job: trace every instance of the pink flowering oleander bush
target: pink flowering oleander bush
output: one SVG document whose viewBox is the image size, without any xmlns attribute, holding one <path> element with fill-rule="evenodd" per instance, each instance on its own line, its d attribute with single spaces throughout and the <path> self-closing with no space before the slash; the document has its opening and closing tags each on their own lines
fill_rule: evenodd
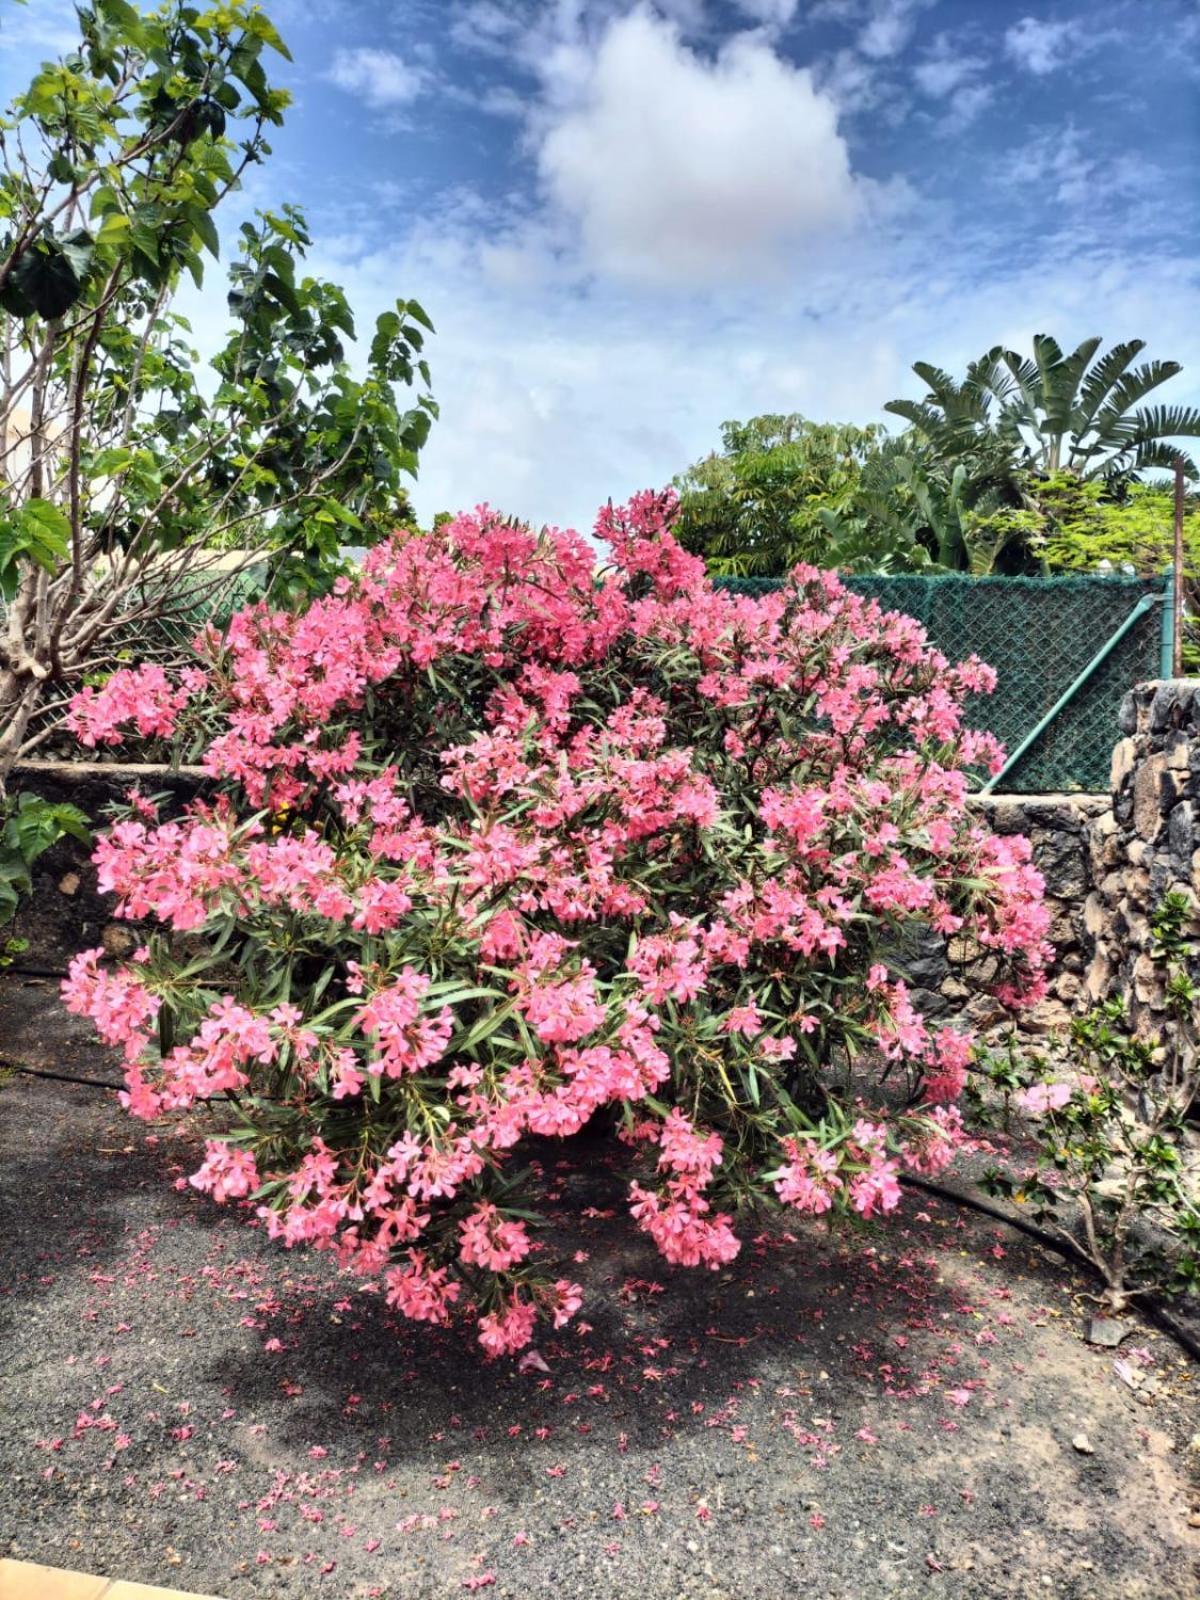
<svg viewBox="0 0 1200 1600">
<path fill-rule="evenodd" d="M 174 681 L 152 668 L 124 671 L 76 698 L 71 720 L 83 742 L 114 742 L 124 730 L 203 738 L 215 792 L 166 820 L 137 793 L 95 850 L 100 879 L 121 915 L 155 927 L 129 964 L 111 967 L 93 950 L 73 962 L 65 1000 L 125 1054 L 127 1107 L 145 1119 L 228 1096 L 232 1118 L 190 1182 L 218 1200 L 252 1199 L 275 1238 L 329 1249 L 418 1321 L 471 1316 L 489 1353 L 519 1350 L 542 1317 L 562 1326 L 581 1300 L 536 1227 L 521 1146 L 530 1136 L 568 1140 L 600 1116 L 628 1146 L 630 1216 L 672 1264 L 718 1267 L 739 1253 L 738 1217 L 766 1203 L 808 1215 L 882 1216 L 900 1203 L 900 1173 L 941 1171 L 964 1137 L 957 1107 L 972 1043 L 962 1031 L 927 1026 L 886 954 L 914 926 L 965 936 L 998 958 L 1002 999 L 1013 1006 L 1041 992 L 1047 918 L 1025 840 L 991 836 L 965 809 L 969 769 L 1001 761 L 994 739 L 963 727 L 963 701 L 994 682 L 980 661 L 953 666 L 929 647 L 918 623 L 847 593 L 834 575 L 798 567 L 779 592 L 755 599 L 720 593 L 671 536 L 674 496 L 645 494 L 597 519 L 608 565 L 575 533 L 534 532 L 481 508 L 425 535 L 403 532 L 369 554 L 361 574 L 297 616 L 252 606 L 197 643 L 201 665 Z"/>
</svg>

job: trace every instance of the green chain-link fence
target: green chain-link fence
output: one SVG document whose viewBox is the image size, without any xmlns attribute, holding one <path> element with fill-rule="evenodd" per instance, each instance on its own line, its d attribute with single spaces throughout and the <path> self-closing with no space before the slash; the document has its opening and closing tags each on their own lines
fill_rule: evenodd
<svg viewBox="0 0 1200 1600">
<path fill-rule="evenodd" d="M 846 576 L 847 587 L 888 609 L 907 613 L 923 623 L 932 643 L 953 662 L 975 653 L 995 668 L 1000 679 L 994 695 L 971 698 L 968 723 L 992 731 L 1012 754 L 1128 620 L 1144 597 L 1163 597 L 1165 581 L 1116 576 L 974 578 L 966 574 L 938 575 Z M 1119 736 L 1116 717 L 1123 695 L 1135 682 L 1160 676 L 1163 605 L 1150 603 L 1000 781 L 997 789 L 1012 793 L 1108 790 L 1112 747 Z M 776 579 L 722 579 L 718 586 L 740 593 L 764 593 L 779 587 Z"/>
</svg>

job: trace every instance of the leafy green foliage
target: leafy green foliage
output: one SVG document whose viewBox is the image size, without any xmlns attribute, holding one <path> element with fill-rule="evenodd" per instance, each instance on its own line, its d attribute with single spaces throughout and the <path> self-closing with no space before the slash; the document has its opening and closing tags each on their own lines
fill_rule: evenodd
<svg viewBox="0 0 1200 1600">
<path fill-rule="evenodd" d="M 1029 538 L 1046 564 L 1054 571 L 1095 571 L 1107 565 L 1115 568 L 1130 567 L 1143 577 L 1159 574 L 1172 562 L 1174 543 L 1174 496 L 1171 490 L 1145 485 L 1134 485 L 1119 499 L 1112 498 L 1099 483 L 1082 481 L 1069 474 L 1058 474 L 1037 485 L 1037 514 Z M 1190 578 L 1200 574 L 1200 508 L 1193 494 L 1185 499 L 1184 526 L 1185 567 Z"/>
<path fill-rule="evenodd" d="M 745 423 L 727 422 L 722 426 L 722 447 L 677 477 L 681 508 L 679 536 L 686 549 L 704 556 L 711 572 L 724 576 L 779 576 L 801 561 L 827 566 L 833 535 L 830 522 L 853 504 L 864 463 L 883 435 L 881 427 L 815 423 L 795 414 L 759 416 Z"/>
<path fill-rule="evenodd" d="M 1 513 L 0 530 L 0 594 L 7 600 L 12 598 L 18 585 L 24 559 L 49 572 L 67 555 L 71 530 L 68 519 L 61 509 L 48 500 L 36 498 Z"/>
<path fill-rule="evenodd" d="M 683 542 L 720 576 L 779 576 L 797 561 L 858 572 L 965 571 L 979 576 L 1124 564 L 1134 546 L 1137 566 L 1156 550 L 1157 503 L 1136 490 L 1140 473 L 1181 462 L 1193 478 L 1195 466 L 1171 440 L 1200 434 L 1200 412 L 1178 407 L 1138 407 L 1141 400 L 1182 370 L 1174 361 L 1132 365 L 1145 342 L 1126 341 L 1095 360 L 1101 341 L 1090 338 L 1068 355 L 1047 335 L 1037 335 L 1032 361 L 998 345 L 970 365 L 963 382 L 925 361 L 913 365 L 928 390 L 922 400 L 894 400 L 884 408 L 909 424 L 904 434 L 891 438 L 881 427 L 813 423 L 801 417 L 769 415 L 723 426 L 721 448 L 675 480 L 681 492 Z"/>
<path fill-rule="evenodd" d="M 62 837 L 71 836 L 86 845 L 91 843 L 87 817 L 77 808 L 68 804 L 51 802 L 24 791 L 0 813 L 0 925 L 11 920 L 19 906 L 20 898 L 32 891 L 32 869 L 37 860 Z"/>
<path fill-rule="evenodd" d="M 863 571 L 966 571 L 978 576 L 1026 571 L 1030 563 L 1016 528 L 995 529 L 988 519 L 1005 504 L 1004 463 L 996 448 L 985 443 L 962 459 L 946 463 L 911 430 L 897 438 L 886 439 L 864 464 L 858 491 L 849 507 L 825 519 L 835 537 L 831 552 L 836 564 Z"/>
</svg>

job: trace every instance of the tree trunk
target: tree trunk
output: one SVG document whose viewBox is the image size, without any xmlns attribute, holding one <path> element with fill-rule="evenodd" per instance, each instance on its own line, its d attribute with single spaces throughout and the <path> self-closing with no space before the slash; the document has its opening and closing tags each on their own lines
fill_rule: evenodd
<svg viewBox="0 0 1200 1600">
<path fill-rule="evenodd" d="M 9 670 L 0 673 L 0 801 L 7 797 L 7 784 L 12 770 L 20 755 L 30 720 L 38 701 L 41 685 L 36 679 L 19 675 Z"/>
</svg>

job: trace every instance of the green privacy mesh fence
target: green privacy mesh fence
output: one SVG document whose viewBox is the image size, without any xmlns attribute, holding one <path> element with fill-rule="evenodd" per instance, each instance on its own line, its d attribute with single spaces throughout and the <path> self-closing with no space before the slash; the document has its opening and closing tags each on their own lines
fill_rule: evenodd
<svg viewBox="0 0 1200 1600">
<path fill-rule="evenodd" d="M 1143 596 L 1163 596 L 1166 582 L 1118 576 L 973 578 L 965 573 L 931 576 L 846 576 L 847 587 L 888 609 L 904 612 L 923 622 L 932 643 L 953 662 L 974 653 L 996 668 L 1000 681 L 993 696 L 972 698 L 967 721 L 993 732 L 1012 753 L 1128 619 Z M 1117 714 L 1123 695 L 1135 682 L 1160 676 L 1162 604 L 1149 605 L 1020 759 L 1004 775 L 997 788 L 1009 793 L 1042 793 L 1070 790 L 1107 791 L 1112 748 L 1118 737 Z M 717 586 L 739 593 L 764 593 L 779 587 L 776 579 L 720 579 Z"/>
</svg>

